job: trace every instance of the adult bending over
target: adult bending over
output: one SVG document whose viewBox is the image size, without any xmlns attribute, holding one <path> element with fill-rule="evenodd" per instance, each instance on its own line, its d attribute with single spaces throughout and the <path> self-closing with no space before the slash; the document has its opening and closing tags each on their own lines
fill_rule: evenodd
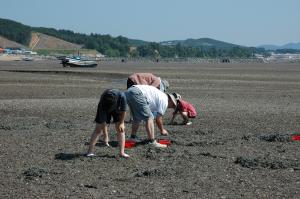
<svg viewBox="0 0 300 199">
<path fill-rule="evenodd" d="M 176 101 L 173 95 L 166 94 L 152 86 L 146 85 L 134 85 L 128 89 L 125 93 L 128 104 L 132 113 L 133 118 L 131 138 L 135 139 L 138 128 L 141 121 L 145 121 L 145 125 L 148 137 L 150 143 L 156 147 L 167 147 L 160 144 L 155 141 L 154 124 L 153 120 L 156 119 L 156 123 L 162 135 L 166 135 L 168 134 L 167 130 L 163 128 L 163 121 L 162 117 L 166 111 L 167 108 L 175 108 L 176 104 Z"/>
<path fill-rule="evenodd" d="M 151 73 L 135 73 L 128 77 L 127 84 L 127 89 L 134 85 L 148 85 L 153 86 L 162 91 L 162 92 L 166 92 L 169 87 L 169 83 L 168 81 L 156 76 Z"/>
</svg>

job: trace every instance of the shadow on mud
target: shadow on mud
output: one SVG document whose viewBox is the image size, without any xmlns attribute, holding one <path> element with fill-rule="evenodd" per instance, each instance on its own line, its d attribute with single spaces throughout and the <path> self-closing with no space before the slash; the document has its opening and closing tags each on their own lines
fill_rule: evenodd
<svg viewBox="0 0 300 199">
<path fill-rule="evenodd" d="M 89 159 L 92 158 L 109 158 L 113 159 L 117 157 L 114 155 L 96 155 L 92 157 L 86 157 L 86 154 L 78 153 L 73 154 L 63 153 L 58 153 L 60 154 L 56 154 L 55 157 L 56 160 L 62 160 L 66 161 L 75 159 L 80 158 L 80 159 L 85 158 Z"/>
<path fill-rule="evenodd" d="M 149 142 L 150 141 L 146 139 L 144 140 L 143 140 L 136 142 L 136 146 L 143 145 L 147 145 Z M 112 147 L 115 148 L 119 146 L 118 143 L 118 141 L 109 141 L 109 145 L 111 145 L 108 147 Z M 107 145 L 102 141 L 98 141 L 96 144 L 97 147 L 107 147 Z M 85 142 L 85 145 L 89 145 L 89 142 Z M 164 137 L 162 138 L 166 138 L 168 137 Z"/>
<path fill-rule="evenodd" d="M 118 141 L 109 141 L 109 142 L 110 147 L 114 147 L 112 148 L 118 147 Z M 98 141 L 95 146 L 100 147 L 107 147 L 107 145 L 102 141 Z M 85 142 L 85 145 L 89 145 L 90 143 L 89 142 Z"/>
<path fill-rule="evenodd" d="M 56 161 L 57 160 L 70 160 L 82 157 L 86 156 L 84 155 L 86 154 L 81 154 L 77 153 L 73 154 L 61 153 L 57 154 L 55 156 Z"/>
</svg>

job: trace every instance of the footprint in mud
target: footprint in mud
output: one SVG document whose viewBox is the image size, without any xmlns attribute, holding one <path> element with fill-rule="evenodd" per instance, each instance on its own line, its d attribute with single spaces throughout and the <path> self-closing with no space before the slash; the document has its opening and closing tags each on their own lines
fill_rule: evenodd
<svg viewBox="0 0 300 199">
<path fill-rule="evenodd" d="M 246 168 L 254 169 L 259 169 L 264 168 L 273 170 L 282 169 L 292 168 L 296 170 L 299 170 L 300 168 L 300 161 L 291 160 L 283 159 L 280 160 L 279 158 L 274 159 L 267 157 L 250 158 L 242 157 L 237 157 L 234 163 Z"/>
</svg>

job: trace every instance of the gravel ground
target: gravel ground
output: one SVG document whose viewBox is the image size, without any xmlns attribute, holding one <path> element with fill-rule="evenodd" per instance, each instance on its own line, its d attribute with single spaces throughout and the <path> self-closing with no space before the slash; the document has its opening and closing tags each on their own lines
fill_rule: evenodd
<svg viewBox="0 0 300 199">
<path fill-rule="evenodd" d="M 63 68 L 57 61 L 0 62 L 0 151 L 0 198 L 221 198 L 299 198 L 300 190 L 300 141 L 292 141 L 291 136 L 300 133 L 300 64 L 208 64 L 168 63 L 100 62 L 96 68 Z M 170 81 L 170 92 L 178 92 L 188 101 L 194 104 L 199 114 L 191 126 L 165 125 L 170 133 L 169 137 L 173 144 L 166 149 L 154 149 L 145 144 L 125 151 L 132 156 L 129 160 L 117 157 L 118 150 L 114 128 L 110 128 L 111 147 L 103 147 L 100 142 L 96 148 L 97 157 L 91 158 L 84 157 L 94 125 L 93 121 L 100 94 L 107 88 L 118 88 L 124 90 L 126 86 L 126 78 L 133 72 L 151 72 Z M 163 116 L 166 124 L 171 118 L 171 109 Z M 146 139 L 145 128 L 140 128 L 139 135 Z M 126 123 L 127 137 L 132 127 Z M 157 137 L 160 137 L 156 127 Z"/>
</svg>

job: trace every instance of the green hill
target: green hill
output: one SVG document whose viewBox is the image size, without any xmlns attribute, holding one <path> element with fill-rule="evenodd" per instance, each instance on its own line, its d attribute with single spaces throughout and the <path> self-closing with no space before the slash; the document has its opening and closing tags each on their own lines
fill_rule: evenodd
<svg viewBox="0 0 300 199">
<path fill-rule="evenodd" d="M 141 40 L 133 39 L 128 39 L 129 44 L 134 47 L 140 46 L 147 45 L 149 42 Z"/>
<path fill-rule="evenodd" d="M 0 36 L 6 37 L 5 38 L 21 44 L 27 46 L 28 46 L 31 38 L 31 27 L 30 27 L 14 21 L 6 19 L 1 19 L 0 17 Z"/>
<path fill-rule="evenodd" d="M 32 35 L 32 32 L 42 33 L 71 43 L 77 44 L 81 46 L 86 49 L 94 49 L 103 54 L 114 57 L 124 56 L 128 56 L 129 50 L 129 46 L 127 38 L 121 36 L 114 38 L 109 35 L 91 34 L 89 35 L 80 33 L 76 33 L 72 31 L 68 30 L 57 30 L 53 28 L 33 27 L 28 26 L 11 20 L 5 19 L 0 18 L 0 36 L 10 40 L 21 44 L 29 47 Z"/>
<path fill-rule="evenodd" d="M 220 57 L 228 57 L 247 58 L 252 57 L 259 49 L 259 53 L 263 53 L 261 49 L 251 48 L 241 46 L 220 41 L 208 38 L 167 41 L 159 43 L 133 39 L 129 39 L 123 36 L 113 37 L 109 35 L 91 34 L 76 33 L 70 30 L 58 30 L 53 28 L 37 27 L 32 27 L 10 20 L 0 18 L 0 36 L 11 40 L 26 46 L 35 46 L 36 48 L 40 46 L 46 46 L 47 43 L 52 45 L 52 41 L 60 41 L 59 43 L 65 42 L 65 45 L 53 45 L 53 47 L 48 46 L 49 50 L 54 50 L 50 48 L 57 48 L 61 49 L 65 46 L 74 46 L 75 49 L 81 48 L 88 49 L 93 49 L 109 57 L 142 57 L 169 58 L 180 57 L 184 58 L 191 57 L 207 57 L 211 58 Z M 33 33 L 39 34 L 43 36 L 43 45 L 36 45 L 34 41 Z M 53 37 L 50 42 L 49 38 L 42 35 L 47 35 Z"/>
<path fill-rule="evenodd" d="M 243 47 L 241 46 L 229 43 L 216 40 L 208 38 L 202 38 L 200 39 L 196 39 L 178 40 L 168 41 L 160 42 L 161 45 L 177 45 L 179 44 L 186 47 L 207 48 L 226 49 L 230 49 L 236 47 Z"/>
</svg>

